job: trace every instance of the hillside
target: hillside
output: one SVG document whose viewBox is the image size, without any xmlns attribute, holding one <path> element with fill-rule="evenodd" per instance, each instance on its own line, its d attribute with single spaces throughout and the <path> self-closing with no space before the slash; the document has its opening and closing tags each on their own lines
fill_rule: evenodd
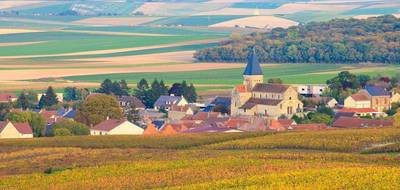
<svg viewBox="0 0 400 190">
<path fill-rule="evenodd" d="M 385 63 L 395 64 L 400 62 L 400 56 L 399 52 L 400 46 L 400 18 L 390 15 L 362 20 L 354 19 L 337 19 L 326 22 L 313 22 L 303 25 L 291 27 L 287 29 L 280 28 L 276 28 L 269 32 L 261 33 L 254 33 L 250 35 L 242 36 L 233 36 L 229 40 L 222 42 L 220 46 L 199 50 L 195 53 L 194 57 L 199 61 L 216 62 L 242 62 L 246 61 L 248 48 L 255 45 L 261 62 L 293 63 L 358 63 L 362 62 Z"/>
<path fill-rule="evenodd" d="M 393 128 L 383 129 L 361 129 L 272 133 L 190 134 L 170 136 L 135 136 L 63 137 L 17 140 L 0 140 L 0 189 L 75 189 L 244 189 L 383 189 L 400 189 L 400 171 L 399 142 L 400 130 Z M 369 154 L 372 152 L 381 154 Z"/>
</svg>

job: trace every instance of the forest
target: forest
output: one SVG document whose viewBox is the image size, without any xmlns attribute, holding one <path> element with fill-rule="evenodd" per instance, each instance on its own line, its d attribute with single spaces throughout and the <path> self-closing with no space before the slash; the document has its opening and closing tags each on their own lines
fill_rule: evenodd
<svg viewBox="0 0 400 190">
<path fill-rule="evenodd" d="M 360 20 L 358 19 L 336 19 L 326 22 L 313 22 L 302 25 L 291 27 L 287 29 L 280 28 L 276 28 L 264 33 L 253 33 L 249 35 L 244 35 L 233 34 L 228 40 L 221 42 L 219 46 L 199 50 L 194 54 L 194 58 L 201 62 L 245 62 L 247 58 L 249 47 L 255 47 L 260 61 L 264 63 L 370 63 L 375 63 L 396 64 L 400 63 L 400 18 L 389 15 Z"/>
</svg>

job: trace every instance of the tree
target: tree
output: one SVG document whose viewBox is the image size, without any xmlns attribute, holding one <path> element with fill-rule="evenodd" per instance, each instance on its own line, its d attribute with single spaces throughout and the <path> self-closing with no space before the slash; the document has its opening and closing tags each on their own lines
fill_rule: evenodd
<svg viewBox="0 0 400 190">
<path fill-rule="evenodd" d="M 371 79 L 371 77 L 367 75 L 357 75 L 357 80 L 360 85 L 362 88 L 366 86 Z"/>
<path fill-rule="evenodd" d="M 22 91 L 17 100 L 17 106 L 23 110 L 25 110 L 29 108 L 30 106 L 30 104 L 27 95 L 26 97 L 26 92 L 24 91 Z"/>
<path fill-rule="evenodd" d="M 324 106 L 326 105 L 321 105 L 323 106 L 319 106 L 316 111 L 318 112 L 316 113 L 320 113 L 328 115 L 332 117 L 336 114 L 334 112 L 331 108 Z"/>
<path fill-rule="evenodd" d="M 5 120 L 7 115 L 10 111 L 12 108 L 12 104 L 10 103 L 0 103 L 0 121 L 4 121 Z"/>
<path fill-rule="evenodd" d="M 67 101 L 74 101 L 78 100 L 78 96 L 77 89 L 76 87 L 66 87 L 64 90 L 64 100 Z"/>
<path fill-rule="evenodd" d="M 142 78 L 137 85 L 137 88 L 140 90 L 148 89 L 149 87 L 148 83 L 146 79 Z"/>
<path fill-rule="evenodd" d="M 130 90 L 129 86 L 128 88 L 128 82 L 127 84 L 126 80 L 121 80 L 119 83 L 122 91 L 123 93 L 123 95 L 128 95 Z"/>
<path fill-rule="evenodd" d="M 40 114 L 32 112 L 11 112 L 7 114 L 6 118 L 11 121 L 16 122 L 25 123 L 25 122 L 29 123 L 30 127 L 32 128 L 33 134 L 36 137 L 41 137 L 45 135 L 45 128 L 47 123 L 46 121 Z"/>
<path fill-rule="evenodd" d="M 70 120 L 63 120 L 54 124 L 51 131 L 50 132 L 49 136 L 59 136 L 61 135 L 57 134 L 57 130 L 65 130 L 69 132 L 67 133 L 63 133 L 62 132 L 63 136 L 67 136 L 66 134 L 68 134 L 68 136 L 72 135 L 80 136 L 81 135 L 89 135 L 90 132 L 89 127 L 81 123 Z"/>
<path fill-rule="evenodd" d="M 163 80 L 161 80 L 160 83 L 160 94 L 163 95 L 167 95 L 168 93 L 168 88 L 165 84 Z"/>
<path fill-rule="evenodd" d="M 279 78 L 270 78 L 272 79 L 268 79 L 268 83 L 273 84 L 281 84 L 284 82 Z"/>
<path fill-rule="evenodd" d="M 140 119 L 139 113 L 134 104 L 129 104 L 125 116 L 127 119 L 129 121 L 133 123 L 137 123 Z"/>
<path fill-rule="evenodd" d="M 311 116 L 311 122 L 314 123 L 324 123 L 328 125 L 330 125 L 332 123 L 333 119 L 331 116 L 323 113 L 316 113 Z"/>
<path fill-rule="evenodd" d="M 97 95 L 90 96 L 78 106 L 77 110 L 76 121 L 83 123 L 89 126 L 96 125 L 101 122 L 107 119 L 107 117 L 117 119 L 122 119 L 122 111 L 118 103 L 117 99 L 113 96 L 102 94 L 95 94 Z"/>
<path fill-rule="evenodd" d="M 53 133 L 52 136 L 70 136 L 72 135 L 70 131 L 66 128 L 56 128 Z"/>
<path fill-rule="evenodd" d="M 98 93 L 111 94 L 113 90 L 114 84 L 113 86 L 113 82 L 109 79 L 105 79 L 101 84 L 101 86 L 97 91 Z"/>
<path fill-rule="evenodd" d="M 49 86 L 44 96 L 44 106 L 49 107 L 50 107 L 57 104 L 58 103 L 58 99 L 56 94 L 53 88 L 51 87 L 53 86 Z"/>
<path fill-rule="evenodd" d="M 184 94 L 184 90 L 183 89 L 182 84 L 178 83 L 174 83 L 171 88 L 170 88 L 168 92 L 170 94 L 168 95 L 182 96 Z"/>
<path fill-rule="evenodd" d="M 198 96 L 195 88 L 192 82 L 190 85 L 191 86 L 189 86 L 186 94 L 185 97 L 188 101 L 188 102 L 192 103 L 197 101 L 197 96 Z"/>
<path fill-rule="evenodd" d="M 398 112 L 393 116 L 393 123 L 394 127 L 400 128 L 400 110 L 396 111 Z"/>
</svg>

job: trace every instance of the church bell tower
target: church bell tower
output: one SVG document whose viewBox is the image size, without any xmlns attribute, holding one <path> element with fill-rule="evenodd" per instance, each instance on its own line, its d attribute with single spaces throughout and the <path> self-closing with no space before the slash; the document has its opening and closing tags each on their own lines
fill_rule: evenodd
<svg viewBox="0 0 400 190">
<path fill-rule="evenodd" d="M 256 54 L 255 47 L 253 47 L 250 51 L 248 58 L 247 66 L 246 67 L 243 74 L 244 80 L 243 84 L 246 86 L 246 90 L 249 91 L 251 91 L 255 85 L 259 83 L 263 83 L 263 74 L 258 58 Z"/>
</svg>

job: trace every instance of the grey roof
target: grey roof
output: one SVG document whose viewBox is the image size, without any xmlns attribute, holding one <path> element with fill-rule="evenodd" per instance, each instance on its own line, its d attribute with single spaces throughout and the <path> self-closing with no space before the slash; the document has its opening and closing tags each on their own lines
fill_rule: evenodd
<svg viewBox="0 0 400 190">
<path fill-rule="evenodd" d="M 252 49 L 248 58 L 248 62 L 244 72 L 243 75 L 263 75 L 262 68 L 261 70 L 260 64 L 258 60 L 258 58 L 256 54 L 255 48 L 252 48 Z"/>
<path fill-rule="evenodd" d="M 279 104 L 282 100 L 270 99 L 251 98 L 240 108 L 245 109 L 250 109 L 257 105 L 268 105 L 275 106 Z"/>
<path fill-rule="evenodd" d="M 121 96 L 121 97 L 117 99 L 121 102 L 129 103 L 128 102 L 131 104 L 133 103 L 133 105 L 137 108 L 145 108 L 145 106 L 142 102 L 141 100 L 134 96 Z"/>
<path fill-rule="evenodd" d="M 289 87 L 288 85 L 276 84 L 271 84 L 261 83 L 257 83 L 252 90 L 254 92 L 260 92 L 277 93 L 284 93 Z"/>
<path fill-rule="evenodd" d="M 385 90 L 385 88 L 377 86 L 366 86 L 365 89 L 371 96 L 390 96 L 389 92 Z"/>
<path fill-rule="evenodd" d="M 155 107 L 168 107 L 175 103 L 180 101 L 183 98 L 180 96 L 167 96 L 163 95 L 165 96 L 160 96 L 154 104 Z"/>
</svg>

